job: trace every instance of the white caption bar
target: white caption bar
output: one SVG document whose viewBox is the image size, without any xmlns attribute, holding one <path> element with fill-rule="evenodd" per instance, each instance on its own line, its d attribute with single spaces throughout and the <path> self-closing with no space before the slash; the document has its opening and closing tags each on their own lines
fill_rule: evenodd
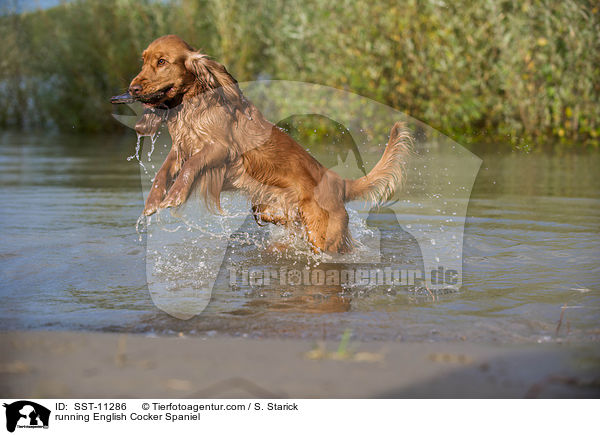
<svg viewBox="0 0 600 435">
<path fill-rule="evenodd" d="M 598 408 L 598 400 L 363 400 L 202 399 L 182 400 L 158 399 L 72 400 L 34 399 L 4 399 L 3 423 L 8 431 L 23 435 L 29 434 L 132 434 L 143 430 L 145 434 L 186 433 L 257 433 L 263 434 L 300 433 L 371 433 L 397 431 L 408 433 L 506 434 L 510 432 L 556 434 L 588 432 L 596 424 L 593 420 Z"/>
</svg>

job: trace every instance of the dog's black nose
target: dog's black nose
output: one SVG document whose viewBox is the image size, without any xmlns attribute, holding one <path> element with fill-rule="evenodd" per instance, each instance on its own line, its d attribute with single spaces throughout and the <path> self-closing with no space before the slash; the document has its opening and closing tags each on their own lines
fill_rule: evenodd
<svg viewBox="0 0 600 435">
<path fill-rule="evenodd" d="M 138 84 L 137 84 L 130 86 L 129 90 L 130 94 L 135 95 L 136 95 L 140 94 L 142 90 L 142 86 Z"/>
</svg>

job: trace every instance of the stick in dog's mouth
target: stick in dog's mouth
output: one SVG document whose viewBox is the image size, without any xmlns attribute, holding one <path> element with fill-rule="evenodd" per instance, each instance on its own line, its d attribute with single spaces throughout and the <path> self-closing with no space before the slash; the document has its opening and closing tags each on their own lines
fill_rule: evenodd
<svg viewBox="0 0 600 435">
<path fill-rule="evenodd" d="M 126 93 L 119 95 L 111 97 L 110 102 L 113 104 L 128 104 L 132 103 L 136 101 L 136 98 L 132 96 L 129 92 L 126 92 Z"/>
<path fill-rule="evenodd" d="M 111 104 L 129 104 L 138 101 L 145 103 L 151 104 L 163 98 L 166 94 L 173 86 L 167 86 L 159 91 L 149 94 L 144 95 L 134 96 L 127 92 L 123 94 L 111 97 Z"/>
</svg>

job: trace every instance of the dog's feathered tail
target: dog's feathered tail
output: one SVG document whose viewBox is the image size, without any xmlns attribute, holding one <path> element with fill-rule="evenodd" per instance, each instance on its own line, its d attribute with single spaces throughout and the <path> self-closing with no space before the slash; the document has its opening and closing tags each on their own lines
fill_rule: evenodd
<svg viewBox="0 0 600 435">
<path fill-rule="evenodd" d="M 404 173 L 404 168 L 412 146 L 413 140 L 410 131 L 403 122 L 400 121 L 395 123 L 390 132 L 389 140 L 383 155 L 379 161 L 375 166 L 367 175 L 355 180 L 345 180 L 345 201 L 353 200 L 362 198 L 367 200 L 374 204 L 379 204 L 390 198 L 393 194 L 402 184 Z"/>
</svg>

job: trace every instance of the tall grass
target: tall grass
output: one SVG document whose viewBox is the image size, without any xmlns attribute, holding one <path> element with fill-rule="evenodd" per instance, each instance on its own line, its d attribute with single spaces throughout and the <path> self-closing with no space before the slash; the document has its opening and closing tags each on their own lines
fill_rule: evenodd
<svg viewBox="0 0 600 435">
<path fill-rule="evenodd" d="M 462 142 L 496 142 L 529 149 L 557 142 L 565 146 L 598 147 L 600 138 L 600 10 L 594 1 L 496 0 L 422 0 L 394 1 L 256 0 L 244 2 L 229 0 L 134 1 L 130 0 L 78 0 L 48 10 L 22 14 L 10 14 L 10 7 L 0 19 L 0 126 L 27 128 L 52 126 L 64 130 L 98 131 L 120 128 L 110 117 L 109 96 L 125 89 L 138 70 L 141 50 L 155 37 L 174 32 L 224 63 L 240 82 L 264 77 L 312 82 L 350 90 L 406 112 Z"/>
</svg>

